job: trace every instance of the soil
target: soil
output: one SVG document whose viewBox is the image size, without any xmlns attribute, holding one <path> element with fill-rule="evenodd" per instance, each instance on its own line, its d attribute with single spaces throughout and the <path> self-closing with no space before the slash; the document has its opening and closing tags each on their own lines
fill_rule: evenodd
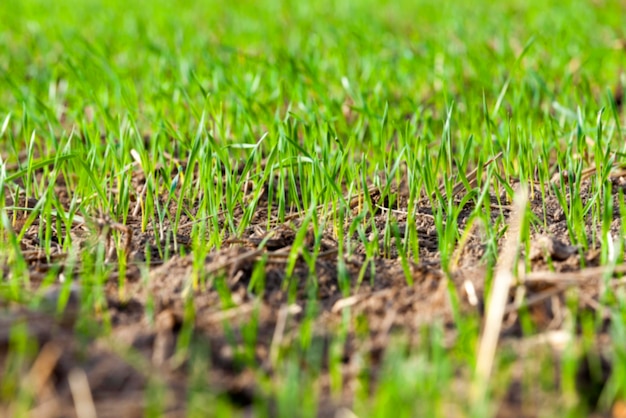
<svg viewBox="0 0 626 418">
<path fill-rule="evenodd" d="M 124 225 L 95 215 L 90 223 L 74 225 L 69 233 L 84 251 L 95 251 L 100 242 L 107 251 L 106 275 L 102 292 L 85 299 L 79 264 L 72 268 L 69 256 L 57 245 L 45 256 L 38 220 L 28 228 L 20 245 L 28 270 L 29 291 L 44 302 L 35 310 L 28 303 L 4 302 L 0 305 L 0 370 L 5 370 L 15 325 L 20 323 L 39 348 L 24 371 L 42 377 L 35 387 L 36 406 L 31 416 L 76 416 L 72 382 L 87 379 L 98 417 L 143 416 L 148 386 L 160 385 L 167 416 L 184 416 L 194 357 L 203 356 L 209 366 L 203 380 L 214 393 L 224 395 L 244 410 L 251 410 L 255 398 L 266 396 L 253 369 L 261 369 L 271 378 L 279 365 L 282 349 L 299 340 L 302 324 L 311 325 L 312 337 L 322 350 L 320 416 L 334 416 L 339 408 L 350 405 L 361 360 L 366 357 L 373 391 L 388 346 L 398 338 L 419 345 L 424 325 L 439 324 L 444 331 L 444 345 L 452 348 L 459 337 L 454 318 L 456 308 L 462 314 L 484 317 L 486 276 L 496 259 L 477 223 L 466 241 L 457 243 L 450 269 L 443 272 L 432 207 L 426 198 L 413 214 L 419 243 L 419 260 L 402 263 L 393 238 L 388 248 L 369 259 L 357 235 L 346 237 L 353 251 L 339 258 L 336 232 L 329 228 L 318 233 L 310 230 L 305 238 L 306 250 L 319 252 L 313 271 L 302 254 L 296 259 L 292 275 L 288 276 L 289 252 L 304 216 L 296 213 L 283 223 L 277 223 L 277 208 L 267 211 L 267 201 L 261 201 L 251 225 L 241 237 L 225 237 L 223 247 L 209 250 L 203 264 L 195 267 L 190 235 L 193 219 L 184 214 L 176 232 L 166 223 L 169 239 L 156 238 L 152 224 L 142 233 L 141 218 L 130 213 Z M 600 273 L 569 282 L 541 278 L 541 272 L 579 273 L 600 265 L 601 251 L 591 243 L 587 249 L 571 245 L 565 214 L 556 197 L 550 193 L 543 200 L 538 186 L 531 195 L 531 211 L 535 216 L 530 233 L 529 264 L 519 275 L 537 279 L 512 287 L 499 345 L 520 353 L 529 337 L 521 323 L 517 303 L 523 299 L 533 322 L 533 336 L 553 335 L 563 328 L 566 319 L 565 294 L 571 288 L 579 289 L 579 312 L 600 310 Z M 378 209 L 375 222 L 378 231 L 366 230 L 369 238 L 381 237 L 389 218 L 395 219 L 403 236 L 408 220 L 406 194 L 400 185 L 396 191 L 398 199 L 390 210 L 378 191 L 371 189 L 372 200 Z M 341 397 L 330 396 L 327 352 L 347 314 L 351 320 L 341 356 L 344 386 Z M 589 348 L 602 360 L 601 376 L 579 370 L 579 388 L 593 408 L 612 368 L 600 349 Z M 503 396 L 497 416 L 535 416 L 539 412 L 523 400 L 520 380 L 515 379 Z M 505 232 L 511 209 L 505 198 L 491 196 L 491 219 Z M 612 237 L 620 236 L 621 225 L 617 198 L 622 179 L 615 178 Z M 242 349 L 251 323 L 258 327 L 254 352 Z M 30 212 L 8 211 L 18 232 Z M 457 220 L 464 228 L 474 209 L 470 200 Z M 264 286 L 259 285 L 254 271 L 260 260 L 264 260 Z M 127 253 L 112 251 L 111 233 L 127 248 Z M 18 199 L 7 206 L 34 207 L 38 201 Z M 593 178 L 583 182 L 582 197 L 588 202 Z M 598 236 L 602 226 L 586 223 L 587 235 Z M 70 295 L 63 314 L 56 314 L 58 300 Z M 182 339 L 191 339 L 189 352 L 176 351 Z M 6 257 L 0 257 L 6 284 L 10 282 Z M 128 257 L 126 272 L 120 272 L 116 258 Z M 60 183 L 59 194 L 69 201 L 67 190 Z M 355 217 L 361 202 L 352 201 Z M 457 301 L 450 300 L 451 287 L 457 295 Z M 194 204 L 187 201 L 189 213 L 194 213 Z M 609 337 L 599 334 L 598 343 Z M 143 187 L 138 177 L 137 190 Z"/>
</svg>

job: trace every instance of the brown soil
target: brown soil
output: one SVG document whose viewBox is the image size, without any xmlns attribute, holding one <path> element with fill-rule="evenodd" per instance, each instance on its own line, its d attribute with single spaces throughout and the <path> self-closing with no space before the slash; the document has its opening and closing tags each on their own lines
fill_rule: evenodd
<svg viewBox="0 0 626 418">
<path fill-rule="evenodd" d="M 193 266 L 193 254 L 178 255 L 191 250 L 189 218 L 184 213 L 175 240 L 170 238 L 170 257 L 164 260 L 151 226 L 142 234 L 140 216 L 129 216 L 124 226 L 103 218 L 86 226 L 77 224 L 70 233 L 85 251 L 93 251 L 98 241 L 112 247 L 107 237 L 113 230 L 122 247 L 128 238 L 128 266 L 123 289 L 119 287 L 118 253 L 109 252 L 110 271 L 101 300 L 82 298 L 80 285 L 72 285 L 68 304 L 63 315 L 55 314 L 56 304 L 63 293 L 59 266 L 66 266 L 68 255 L 53 246 L 51 257 L 44 256 L 37 221 L 28 229 L 20 246 L 29 270 L 29 285 L 33 295 L 43 296 L 43 306 L 34 311 L 23 304 L 3 303 L 0 315 L 0 370 L 5 370 L 12 329 L 20 322 L 41 348 L 31 364 L 25 365 L 24 372 L 46 377 L 35 387 L 36 406 L 32 416 L 76 416 L 71 381 L 86 377 L 99 417 L 142 416 L 147 385 L 163 384 L 163 401 L 170 416 L 184 416 L 192 356 L 200 350 L 210 366 L 205 379 L 215 394 L 224 394 L 246 411 L 257 397 L 267 396 L 259 386 L 256 369 L 272 377 L 283 348 L 298 340 L 303 321 L 308 321 L 324 354 L 348 312 L 351 323 L 341 358 L 345 383 L 341 398 L 330 397 L 325 359 L 321 363 L 322 404 L 320 415 L 333 416 L 336 409 L 351 402 L 360 359 L 367 358 L 373 389 L 388 345 L 398 336 L 418 345 L 424 325 L 439 323 L 444 331 L 444 344 L 451 348 L 458 338 L 450 287 L 455 288 L 461 314 L 483 317 L 485 303 L 483 296 L 490 255 L 479 224 L 472 228 L 469 239 L 456 247 L 449 272 L 442 271 L 432 209 L 426 201 L 418 207 L 415 223 L 419 240 L 419 263 L 409 261 L 408 278 L 392 238 L 389 250 L 369 260 L 356 236 L 350 237 L 354 251 L 338 262 L 337 236 L 330 227 L 319 236 L 310 230 L 305 239 L 308 250 L 313 252 L 317 239 L 319 255 L 312 275 L 304 256 L 298 257 L 291 278 L 286 273 L 289 251 L 303 217 L 296 214 L 287 223 L 275 224 L 276 215 L 260 209 L 244 236 L 226 238 L 224 247 L 209 252 L 202 266 Z M 566 317 L 565 292 L 571 288 L 579 288 L 579 310 L 599 310 L 600 272 L 569 281 L 541 279 L 541 272 L 581 272 L 581 264 L 588 268 L 600 265 L 600 251 L 591 245 L 587 251 L 571 246 L 563 210 L 554 195 L 543 200 L 537 187 L 530 202 L 535 218 L 531 232 L 530 272 L 519 274 L 537 279 L 512 288 L 500 344 L 520 353 L 529 337 L 523 332 L 515 302 L 523 300 L 528 307 L 536 336 L 562 329 Z M 391 214 L 376 191 L 371 194 L 379 210 L 375 223 L 381 236 L 389 216 L 396 220 L 403 235 L 407 221 L 406 198 L 401 189 Z M 504 394 L 498 416 L 535 416 L 538 410 L 525 404 L 516 379 Z M 511 209 L 505 201 L 492 197 L 492 220 L 505 229 Z M 588 371 L 580 370 L 581 390 L 589 394 L 588 385 L 601 388 L 610 371 L 610 364 L 603 360 L 604 376 L 591 378 Z M 257 322 L 256 346 L 253 353 L 243 351 L 246 328 L 253 321 Z M 261 259 L 266 261 L 264 287 L 252 283 L 255 265 Z M 191 338 L 192 352 L 176 352 L 180 338 Z M 11 213 L 16 231 L 20 229 L 28 213 Z M 620 216 L 616 208 L 611 231 L 614 237 L 620 236 Z M 458 218 L 463 227 L 473 210 L 470 202 Z M 260 245 L 267 234 L 268 216 L 274 226 L 270 238 Z M 38 201 L 18 199 L 17 206 L 34 206 Z M 587 233 L 599 232 L 600 226 L 587 224 Z M 588 199 L 590 183 L 584 183 L 583 196 Z M 74 268 L 75 280 L 80 281 L 81 266 Z M 49 285 L 50 271 L 55 271 L 56 283 Z M 150 255 L 151 267 L 145 270 L 146 253 Z M 359 211 L 359 202 L 354 202 L 354 215 Z M 346 276 L 350 286 L 339 284 Z"/>
</svg>

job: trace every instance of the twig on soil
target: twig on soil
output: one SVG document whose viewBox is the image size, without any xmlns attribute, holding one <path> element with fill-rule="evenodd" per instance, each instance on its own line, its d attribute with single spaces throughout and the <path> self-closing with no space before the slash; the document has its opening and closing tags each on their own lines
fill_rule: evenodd
<svg viewBox="0 0 626 418">
<path fill-rule="evenodd" d="M 619 274 L 626 273 L 626 264 L 611 266 L 590 267 L 579 271 L 571 272 L 559 272 L 541 271 L 528 273 L 523 278 L 523 282 L 557 283 L 562 284 L 575 284 L 587 281 L 588 280 L 601 278 L 609 274 Z"/>
<path fill-rule="evenodd" d="M 291 305 L 285 305 L 278 311 L 277 320 L 270 348 L 268 359 L 270 368 L 274 368 L 278 362 L 279 350 L 283 340 L 287 319 L 289 314 L 296 314 L 301 312 L 300 306 L 296 304 Z"/>
<path fill-rule="evenodd" d="M 550 182 L 558 186 L 562 180 L 566 185 L 569 180 L 569 174 L 567 170 L 563 170 L 555 173 L 551 178 Z M 590 177 L 592 174 L 596 172 L 596 166 L 594 165 L 581 171 L 581 175 L 580 182 Z"/>
<path fill-rule="evenodd" d="M 569 174 L 567 170 L 555 172 L 549 182 L 559 186 L 562 180 L 566 185 L 569 181 Z M 624 164 L 619 162 L 614 162 L 611 167 L 611 169 L 620 168 L 622 169 L 620 170 L 609 173 L 609 178 L 612 179 L 617 178 L 623 176 L 626 172 L 624 169 Z M 582 169 L 580 177 L 580 181 L 583 181 L 594 175 L 598 170 L 595 164 L 583 170 Z"/>
<path fill-rule="evenodd" d="M 96 410 L 87 376 L 84 370 L 76 368 L 69 373 L 68 380 L 76 411 L 76 416 L 83 418 L 97 418 Z"/>
<path fill-rule="evenodd" d="M 489 299 L 484 330 L 480 342 L 476 367 L 476 371 L 479 382 L 480 391 L 474 394 L 478 396 L 476 400 L 482 399 L 486 389 L 486 384 L 490 377 L 505 310 L 510 288 L 514 278 L 514 269 L 519 245 L 520 233 L 528 200 L 528 193 L 526 188 L 522 187 L 516 194 L 514 201 L 514 209 L 509 222 L 508 234 L 499 257 L 494 278 L 492 291 Z"/>
<path fill-rule="evenodd" d="M 393 289 L 389 288 L 374 292 L 356 295 L 351 296 L 337 300 L 333 305 L 330 311 L 335 314 L 339 313 L 345 308 L 350 307 L 356 305 L 362 301 L 366 299 L 370 301 L 376 298 L 384 297 L 392 293 Z"/>
<path fill-rule="evenodd" d="M 253 259 L 264 253 L 265 249 L 263 248 L 258 248 L 244 253 L 234 258 L 221 262 L 217 263 L 206 270 L 206 273 L 210 275 L 227 268 L 231 266 L 236 266 L 248 260 Z"/>
<path fill-rule="evenodd" d="M 579 272 L 561 273 L 565 278 L 559 278 L 559 273 L 549 272 L 535 272 L 530 274 L 539 278 L 546 278 L 546 280 L 529 280 L 546 284 L 557 284 L 556 286 L 545 290 L 529 297 L 521 303 L 513 303 L 507 306 L 505 310 L 505 314 L 511 313 L 523 308 L 527 308 L 535 305 L 562 292 L 575 285 L 579 285 L 592 278 L 600 278 L 605 273 L 612 269 L 598 267 L 596 268 L 590 268 Z M 609 284 L 613 287 L 625 284 L 626 282 L 621 279 L 613 281 Z M 613 272 L 618 272 L 618 267 L 621 272 L 626 272 L 626 266 L 620 266 L 616 266 Z M 599 308 L 599 305 L 587 303 L 593 309 Z M 592 272 L 586 272 L 586 270 L 594 270 L 596 274 L 591 274 Z"/>
<path fill-rule="evenodd" d="M 471 237 L 475 237 L 472 231 L 476 228 L 476 224 L 474 222 L 470 228 L 465 231 L 453 253 L 450 268 L 450 270 L 453 274 L 458 271 L 460 259 L 464 249 Z M 469 304 L 473 306 L 477 306 L 479 302 L 474 285 L 469 278 L 465 277 L 463 284 Z"/>
<path fill-rule="evenodd" d="M 343 309 L 354 305 L 361 301 L 366 295 L 354 295 L 338 300 L 332 305 L 331 312 L 336 314 L 342 311 Z"/>
<path fill-rule="evenodd" d="M 611 312 L 603 306 L 590 296 L 581 292 L 579 296 L 582 301 L 588 306 L 594 310 L 600 313 L 604 319 L 610 318 Z"/>
<path fill-rule="evenodd" d="M 147 191 L 147 187 L 148 183 L 146 182 L 137 197 L 137 201 L 135 207 L 131 213 L 134 217 L 138 216 L 140 210 L 142 206 L 142 203 Z"/>
<path fill-rule="evenodd" d="M 47 383 L 59 360 L 62 353 L 62 349 L 58 343 L 52 341 L 45 344 L 40 351 L 27 376 L 27 379 L 29 386 L 38 398 Z"/>
<path fill-rule="evenodd" d="M 545 346 L 547 345 L 558 352 L 562 352 L 572 340 L 572 335 L 569 331 L 561 330 L 555 330 L 551 331 L 547 331 L 537 335 L 524 338 L 522 341 L 517 339 L 510 341 L 507 345 L 511 344 L 511 348 L 517 351 L 526 352 L 537 349 L 537 347 Z"/>
<path fill-rule="evenodd" d="M 221 310 L 211 314 L 207 315 L 203 322 L 207 324 L 214 324 L 233 319 L 242 315 L 246 315 L 253 311 L 254 307 L 254 303 L 248 303 L 226 310 Z"/>
<path fill-rule="evenodd" d="M 523 308 L 531 307 L 566 290 L 571 286 L 580 285 L 591 280 L 599 280 L 610 274 L 621 274 L 626 273 L 626 264 L 614 266 L 604 266 L 587 268 L 583 270 L 572 272 L 561 272 L 541 271 L 528 273 L 520 280 L 521 284 L 537 283 L 542 284 L 555 285 L 555 286 L 533 295 L 520 303 L 515 302 L 507 306 L 505 310 L 505 314 L 511 313 Z M 626 280 L 622 279 L 617 279 L 612 281 L 608 284 L 613 287 L 619 286 L 625 284 Z M 599 309 L 600 305 L 592 303 L 587 304 L 594 309 Z"/>
<path fill-rule="evenodd" d="M 463 285 L 467 295 L 468 301 L 473 307 L 478 306 L 479 301 L 475 288 L 473 284 L 469 279 L 465 279 L 463 283 Z"/>
<path fill-rule="evenodd" d="M 505 314 L 507 314 L 515 312 L 522 308 L 527 308 L 535 305 L 549 298 L 551 298 L 561 293 L 574 285 L 579 285 L 590 278 L 586 273 L 581 279 L 575 280 L 570 280 L 566 279 L 546 282 L 544 283 L 557 283 L 557 286 L 545 290 L 528 298 L 521 303 L 513 303 L 508 305 L 505 310 Z M 602 313 L 603 317 L 608 317 L 610 313 L 594 299 L 588 295 L 580 294 L 581 300 L 593 309 Z M 623 279 L 611 281 L 610 286 L 615 287 L 625 284 L 626 282 Z M 548 272 L 540 272 L 543 273 L 552 275 L 554 274 L 558 275 L 558 273 Z M 566 275 L 575 275 L 575 273 L 563 273 Z M 600 268 L 591 268 L 594 270 L 599 269 Z M 626 266 L 617 266 L 620 267 L 626 267 Z"/>
</svg>

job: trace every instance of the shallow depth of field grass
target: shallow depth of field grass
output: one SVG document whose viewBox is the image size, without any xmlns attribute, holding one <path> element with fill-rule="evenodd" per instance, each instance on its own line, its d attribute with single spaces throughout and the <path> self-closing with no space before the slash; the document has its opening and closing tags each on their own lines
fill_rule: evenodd
<svg viewBox="0 0 626 418">
<path fill-rule="evenodd" d="M 236 332 L 243 339 L 232 346 L 241 368 L 251 375 L 257 389 L 245 405 L 206 381 L 213 369 L 201 343 L 194 342 L 194 303 L 186 303 L 174 354 L 185 383 L 184 412 L 193 416 L 229 416 L 251 411 L 257 416 L 489 416 L 519 407 L 519 414 L 586 416 L 591 410 L 615 411 L 626 397 L 623 339 L 626 299 L 612 271 L 603 270 L 597 286 L 604 286 L 590 310 L 574 285 L 564 296 L 559 350 L 538 342 L 543 333 L 522 308 L 519 334 L 512 340 L 503 335 L 487 380 L 475 373 L 485 315 L 484 306 L 471 311 L 458 308 L 467 297 L 451 283 L 446 288 L 454 310 L 451 324 L 435 319 L 421 326 L 418 337 L 397 326 L 390 329 L 381 363 L 374 366 L 368 356 L 349 362 L 353 379 L 349 390 L 342 356 L 350 334 L 368 335 L 367 317 L 352 317 L 346 308 L 335 325 L 319 333 L 317 320 L 325 304 L 312 289 L 304 300 L 290 289 L 299 267 L 308 266 L 308 280 L 315 284 L 318 256 L 333 261 L 337 290 L 346 300 L 366 284 L 376 289 L 376 259 L 394 259 L 404 287 L 416 286 L 412 269 L 425 263 L 414 213 L 426 207 L 434 226 L 438 257 L 432 266 L 449 282 L 459 269 L 459 250 L 472 237 L 480 235 L 483 290 L 477 297 L 486 304 L 509 224 L 508 212 L 519 189 L 530 189 L 532 202 L 555 200 L 562 212 L 564 241 L 578 249 L 571 271 L 587 269 L 590 252 L 598 251 L 595 267 L 621 267 L 624 257 L 623 197 L 618 175 L 625 153 L 622 105 L 626 51 L 622 20 L 626 7 L 621 1 L 318 1 L 314 2 L 240 1 L 228 6 L 219 1 L 131 2 L 9 0 L 0 4 L 0 303 L 7 319 L 16 308 L 61 317 L 75 288 L 80 288 L 80 316 L 73 329 L 76 335 L 107 340 L 117 323 L 107 313 L 112 293 L 123 306 L 139 288 L 148 289 L 152 272 L 176 255 L 191 260 L 180 298 L 216 289 L 224 311 L 238 305 L 222 274 L 206 270 L 205 257 L 233 245 L 254 226 L 266 232 L 285 224 L 296 232 L 282 263 L 286 306 L 298 304 L 301 318 L 290 326 L 296 339 L 273 350 L 271 368 L 254 360 L 261 313 Z M 17 417 L 42 403 L 27 375 L 41 351 L 23 321 L 5 320 L 2 324 L 4 359 L 0 364 L 0 402 Z M 168 384 L 138 351 L 116 345 L 119 355 L 147 376 L 142 403 L 147 416 L 160 416 L 168 410 Z M 530 254 L 535 232 L 547 230 L 556 208 L 539 205 L 539 213 L 523 207 L 518 277 L 534 269 Z M 263 299 L 269 253 L 249 261 L 249 297 Z M 127 248 L 128 226 L 134 236 L 151 236 L 152 246 Z M 38 250 L 46 272 L 38 273 L 30 258 Z M 144 306 L 149 323 L 157 313 L 149 295 Z M 337 244 L 328 258 L 323 247 L 326 238 Z M 610 363 L 613 373 L 603 379 L 601 360 Z M 348 267 L 352 254 L 361 254 L 361 266 Z M 510 300 L 525 300 L 521 285 Z M 386 215 L 382 228 L 373 219 Z M 134 267 L 139 278 L 126 279 Z M 256 246 L 263 252 L 270 237 Z"/>
</svg>

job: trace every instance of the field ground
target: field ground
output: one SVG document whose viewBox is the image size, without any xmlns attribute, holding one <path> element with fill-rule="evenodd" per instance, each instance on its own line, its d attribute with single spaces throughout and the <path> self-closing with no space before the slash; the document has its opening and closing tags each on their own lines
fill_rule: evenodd
<svg viewBox="0 0 626 418">
<path fill-rule="evenodd" d="M 624 251 L 626 232 L 624 109 L 626 46 L 623 1 L 483 1 L 327 1 L 293 4 L 276 0 L 244 1 L 228 6 L 216 1 L 130 2 L 9 0 L 0 7 L 0 415 L 41 417 L 226 416 L 378 417 L 453 416 L 626 416 L 626 299 Z"/>
</svg>

